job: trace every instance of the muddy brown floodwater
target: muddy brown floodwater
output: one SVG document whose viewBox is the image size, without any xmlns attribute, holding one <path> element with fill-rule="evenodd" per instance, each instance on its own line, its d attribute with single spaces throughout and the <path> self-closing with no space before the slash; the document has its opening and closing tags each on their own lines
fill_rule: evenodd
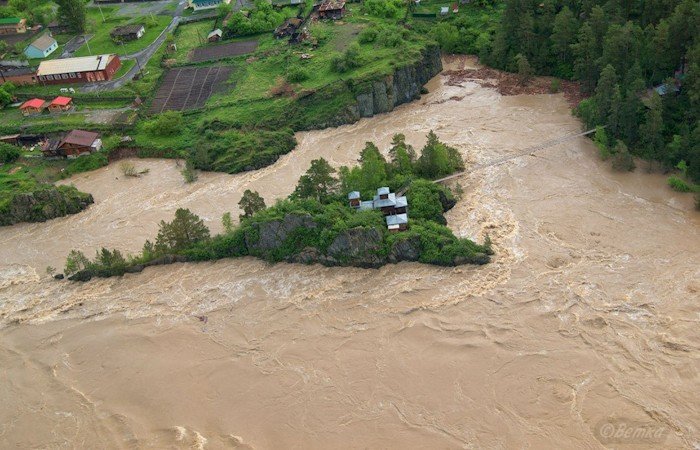
<svg viewBox="0 0 700 450">
<path fill-rule="evenodd" d="M 335 165 L 354 163 L 365 141 L 372 140 L 386 151 L 394 133 L 403 132 L 415 147 L 422 145 L 429 130 L 460 150 L 469 163 L 481 163 L 581 129 L 561 95 L 505 96 L 469 81 L 450 87 L 440 75 L 430 82 L 428 95 L 393 112 L 339 128 L 298 134 L 299 148 L 266 169 L 239 175 L 203 174 L 195 184 L 185 185 L 173 160 L 134 160 L 137 167 L 151 170 L 139 179 L 124 179 L 115 165 L 68 180 L 94 195 L 97 203 L 80 214 L 41 223 L 0 228 L 0 447 L 5 448 L 505 448 L 700 448 L 700 222 L 689 197 L 670 192 L 661 176 L 644 173 L 616 174 L 598 160 L 593 146 L 584 138 L 460 178 L 465 195 L 448 216 L 449 225 L 458 235 L 482 240 L 487 232 L 496 246 L 494 262 L 482 267 L 439 268 L 407 262 L 374 270 L 266 263 L 249 258 L 151 268 L 139 274 L 84 283 L 56 282 L 45 274 L 46 265 L 60 267 L 69 249 L 78 248 L 90 254 L 101 245 L 135 252 L 179 206 L 192 209 L 217 232 L 222 212 L 238 213 L 236 205 L 244 189 L 258 190 L 268 202 L 288 195 L 312 159 L 322 156 Z M 608 426 L 645 426 L 661 432 L 654 435 L 606 435 Z M 457 59 L 451 66 L 470 64 L 469 59 Z"/>
</svg>

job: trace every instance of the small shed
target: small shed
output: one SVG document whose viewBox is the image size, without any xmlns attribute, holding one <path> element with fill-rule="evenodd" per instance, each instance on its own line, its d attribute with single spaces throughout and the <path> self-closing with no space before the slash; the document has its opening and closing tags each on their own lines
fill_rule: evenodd
<svg viewBox="0 0 700 450">
<path fill-rule="evenodd" d="M 119 42 L 131 41 L 140 39 L 145 33 L 145 29 L 144 25 L 140 24 L 132 24 L 130 25 L 120 26 L 115 28 L 110 32 L 110 36 L 114 41 Z"/>
<path fill-rule="evenodd" d="M 207 41 L 210 42 L 217 42 L 221 40 L 222 36 L 222 30 L 217 28 L 209 33 L 207 36 Z"/>
<path fill-rule="evenodd" d="M 302 24 L 303 23 L 302 19 L 296 18 L 289 18 L 283 22 L 280 26 L 276 28 L 274 32 L 274 36 L 279 39 L 284 37 L 293 35 Z"/>
<path fill-rule="evenodd" d="M 440 15 L 443 16 L 444 16 L 449 14 L 449 7 L 445 6 L 444 6 L 440 8 Z"/>
<path fill-rule="evenodd" d="M 46 102 L 42 99 L 34 98 L 23 103 L 20 107 L 21 112 L 25 116 L 36 114 L 40 114 L 44 110 L 46 106 Z"/>
<path fill-rule="evenodd" d="M 72 98 L 63 96 L 58 96 L 49 104 L 48 108 L 50 112 L 63 112 L 71 110 L 74 106 Z"/>
<path fill-rule="evenodd" d="M 320 18 L 325 19 L 331 19 L 335 20 L 340 19 L 344 16 L 346 10 L 345 7 L 345 0 L 324 0 L 321 4 L 318 9 Z"/>
<path fill-rule="evenodd" d="M 402 214 L 390 215 L 386 217 L 387 229 L 391 232 L 405 231 L 408 227 L 408 217 L 406 213 Z"/>
<path fill-rule="evenodd" d="M 34 41 L 25 49 L 24 53 L 28 59 L 46 58 L 58 48 L 58 43 L 49 33 L 45 33 Z"/>
<path fill-rule="evenodd" d="M 0 18 L 0 35 L 15 34 L 19 34 L 26 33 L 27 29 L 26 24 L 26 19 L 22 18 L 12 17 L 8 17 L 6 18 Z"/>
</svg>

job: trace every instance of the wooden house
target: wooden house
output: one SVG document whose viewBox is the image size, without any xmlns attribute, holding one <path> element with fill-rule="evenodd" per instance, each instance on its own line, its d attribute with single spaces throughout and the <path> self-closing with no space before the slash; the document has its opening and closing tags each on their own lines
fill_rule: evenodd
<svg viewBox="0 0 700 450">
<path fill-rule="evenodd" d="M 220 41 L 222 37 L 222 30 L 217 28 L 209 33 L 207 36 L 207 41 L 211 43 Z"/>
<path fill-rule="evenodd" d="M 20 110 L 24 116 L 27 116 L 36 114 L 40 114 L 46 107 L 46 103 L 43 99 L 35 98 L 25 102 L 20 106 Z"/>
<path fill-rule="evenodd" d="M 44 84 L 88 83 L 111 80 L 122 64 L 119 57 L 115 54 L 100 55 L 50 60 L 41 62 L 38 68 L 37 73 L 38 81 Z"/>
<path fill-rule="evenodd" d="M 345 0 L 323 0 L 318 9 L 320 19 L 331 19 L 335 20 L 342 19 L 345 14 L 346 10 L 345 5 Z"/>
<path fill-rule="evenodd" d="M 73 130 L 64 137 L 57 139 L 52 139 L 46 142 L 42 147 L 43 155 L 49 157 L 55 157 L 57 156 L 70 158 L 100 150 L 102 142 L 98 133 L 81 130 Z"/>
<path fill-rule="evenodd" d="M 115 28 L 110 32 L 110 36 L 113 41 L 118 42 L 124 42 L 136 40 L 140 39 L 145 33 L 145 29 L 144 25 L 140 24 L 133 24 L 129 25 L 121 26 Z"/>
<path fill-rule="evenodd" d="M 59 112 L 63 112 L 70 111 L 74 106 L 72 98 L 63 96 L 59 96 L 52 100 L 48 107 L 49 111 L 54 113 Z"/>
<path fill-rule="evenodd" d="M 0 35 L 17 34 L 22 34 L 27 32 L 26 24 L 26 19 L 22 18 L 10 17 L 5 18 L 0 18 Z"/>
</svg>

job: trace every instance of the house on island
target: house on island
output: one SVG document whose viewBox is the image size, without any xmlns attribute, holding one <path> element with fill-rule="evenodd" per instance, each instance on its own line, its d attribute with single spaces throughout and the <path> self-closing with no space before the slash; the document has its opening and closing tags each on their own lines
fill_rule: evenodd
<svg viewBox="0 0 700 450">
<path fill-rule="evenodd" d="M 40 83 L 45 84 L 87 83 L 111 80 L 121 65 L 119 57 L 115 54 L 106 54 L 101 55 L 59 59 L 40 62 L 37 72 L 37 77 Z"/>
<path fill-rule="evenodd" d="M 83 154 L 88 154 L 100 150 L 102 146 L 102 142 L 98 133 L 81 130 L 73 130 L 65 136 L 48 140 L 42 147 L 42 152 L 45 157 L 64 157 L 71 158 L 79 156 Z"/>
<path fill-rule="evenodd" d="M 320 19 L 331 19 L 335 20 L 342 19 L 345 14 L 346 10 L 345 5 L 345 0 L 323 0 L 318 9 Z"/>
<path fill-rule="evenodd" d="M 380 210 L 386 217 L 387 229 L 392 232 L 403 231 L 408 228 L 408 204 L 406 196 L 397 197 L 395 193 L 392 193 L 388 187 L 380 187 L 372 200 L 362 201 L 360 192 L 354 191 L 349 193 L 348 198 L 350 206 L 357 210 Z"/>
<path fill-rule="evenodd" d="M 14 17 L 8 17 L 6 18 L 0 18 L 0 35 L 21 34 L 26 33 L 27 30 L 26 25 L 26 19 L 22 18 L 22 19 Z"/>
<path fill-rule="evenodd" d="M 43 99 L 37 98 L 33 98 L 23 103 L 19 108 L 21 112 L 24 116 L 27 116 L 39 114 L 47 107 L 46 103 Z"/>
<path fill-rule="evenodd" d="M 210 9 L 216 8 L 223 4 L 229 4 L 231 0 L 188 0 L 188 7 L 193 9 L 195 11 Z"/>
<path fill-rule="evenodd" d="M 210 43 L 217 42 L 221 40 L 222 36 L 222 30 L 217 28 L 209 33 L 207 36 L 207 41 Z"/>
<path fill-rule="evenodd" d="M 45 33 L 30 44 L 26 48 L 24 51 L 25 56 L 29 59 L 34 59 L 45 58 L 55 51 L 58 47 L 58 43 L 49 33 Z"/>
<path fill-rule="evenodd" d="M 28 66 L 4 66 L 0 65 L 0 83 L 11 82 L 16 86 L 33 84 L 37 82 L 36 75 L 36 69 Z"/>
<path fill-rule="evenodd" d="M 144 25 L 140 24 L 133 24 L 129 25 L 115 27 L 110 33 L 110 36 L 113 41 L 118 42 L 124 42 L 137 40 L 141 38 L 145 33 L 145 29 Z"/>
<path fill-rule="evenodd" d="M 63 96 L 57 96 L 48 106 L 49 111 L 53 113 L 66 112 L 71 110 L 74 108 L 74 104 L 72 98 Z"/>
</svg>

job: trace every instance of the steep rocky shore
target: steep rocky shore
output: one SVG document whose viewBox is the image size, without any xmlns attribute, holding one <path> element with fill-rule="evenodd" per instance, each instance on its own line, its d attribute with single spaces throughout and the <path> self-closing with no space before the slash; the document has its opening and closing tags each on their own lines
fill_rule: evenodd
<svg viewBox="0 0 700 450">
<path fill-rule="evenodd" d="M 0 226 L 4 226 L 22 222 L 42 222 L 51 219 L 77 213 L 88 207 L 94 200 L 91 194 L 84 193 L 71 186 L 48 186 L 41 189 L 30 192 L 11 195 L 0 204 Z"/>
</svg>

